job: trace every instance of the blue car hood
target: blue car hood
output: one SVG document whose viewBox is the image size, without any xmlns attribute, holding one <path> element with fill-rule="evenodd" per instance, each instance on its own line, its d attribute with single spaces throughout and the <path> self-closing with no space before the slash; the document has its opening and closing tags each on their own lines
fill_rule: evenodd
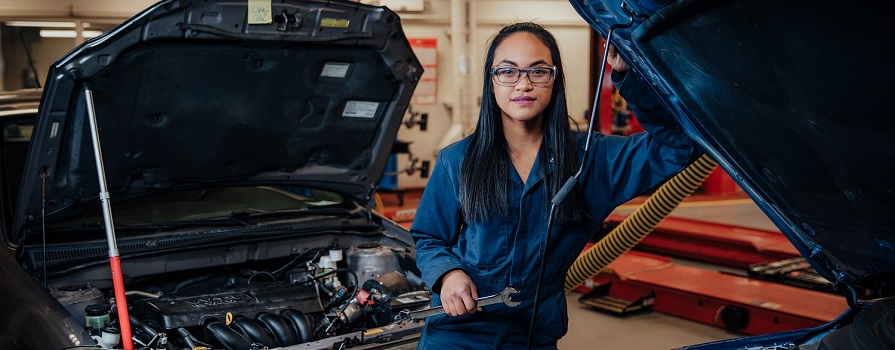
<svg viewBox="0 0 895 350">
<path fill-rule="evenodd" d="M 49 224 L 90 207 L 97 208 L 100 189 L 88 116 L 87 89 L 92 94 L 106 180 L 111 199 L 123 199 L 180 189 L 223 186 L 268 185 L 317 187 L 343 193 L 362 203 L 370 202 L 413 92 L 423 71 L 403 32 L 398 16 L 387 8 L 342 1 L 288 0 L 272 2 L 270 24 L 248 23 L 256 14 L 244 1 L 171 1 L 158 3 L 106 33 L 74 49 L 50 67 L 33 136 L 17 211 L 13 241 L 39 229 L 42 220 Z"/>
<path fill-rule="evenodd" d="M 891 43 L 895 27 L 888 23 L 894 5 L 886 2 L 856 5 L 833 1 L 667 1 L 631 0 L 572 1 L 573 8 L 605 38 L 613 26 L 613 43 L 626 61 L 646 78 L 691 137 L 728 172 L 820 274 L 837 285 L 876 291 L 883 295 L 891 295 L 895 286 L 895 163 L 895 120 L 891 111 L 895 55 Z"/>
</svg>

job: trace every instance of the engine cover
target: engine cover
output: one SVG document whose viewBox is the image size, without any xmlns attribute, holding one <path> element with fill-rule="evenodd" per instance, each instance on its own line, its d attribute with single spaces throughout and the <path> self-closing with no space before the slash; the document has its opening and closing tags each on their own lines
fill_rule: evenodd
<svg viewBox="0 0 895 350">
<path fill-rule="evenodd" d="M 252 317 L 261 312 L 277 313 L 285 309 L 292 309 L 299 310 L 307 314 L 322 311 L 320 303 L 314 290 L 307 286 L 291 284 L 287 285 L 260 285 L 256 287 L 229 289 L 225 291 L 206 293 L 181 293 L 165 295 L 156 299 L 145 299 L 133 301 L 131 314 L 142 320 L 153 320 L 165 329 L 175 329 L 179 327 L 201 326 L 210 319 L 224 320 L 227 313 Z"/>
</svg>

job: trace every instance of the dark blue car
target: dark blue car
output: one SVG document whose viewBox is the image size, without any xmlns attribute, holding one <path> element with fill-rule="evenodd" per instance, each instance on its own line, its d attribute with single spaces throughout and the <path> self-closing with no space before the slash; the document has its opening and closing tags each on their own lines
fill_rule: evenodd
<svg viewBox="0 0 895 350">
<path fill-rule="evenodd" d="M 723 167 L 760 207 L 819 274 L 845 295 L 851 308 L 839 318 L 822 327 L 686 347 L 692 349 L 895 349 L 895 222 L 892 218 L 895 202 L 895 123 L 891 110 L 894 51 L 887 49 L 895 32 L 887 19 L 894 5 L 884 2 L 855 4 L 833 1 L 606 0 L 602 1 L 573 0 L 572 5 L 585 20 L 605 37 L 612 31 L 612 42 L 628 63 L 645 77 L 694 140 Z"/>
<path fill-rule="evenodd" d="M 404 35 L 398 16 L 386 8 L 339 1 L 281 0 L 268 7 L 249 7 L 245 1 L 163 1 L 71 51 L 51 65 L 44 90 L 30 93 L 27 106 L 11 93 L 0 97 L 3 137 L 0 172 L 3 246 L 0 250 L 0 349 L 138 348 L 276 348 L 327 349 L 373 343 L 413 343 L 422 325 L 393 322 L 400 311 L 429 305 L 431 295 L 418 276 L 411 239 L 407 230 L 373 212 L 373 195 L 412 94 L 423 71 Z"/>
</svg>

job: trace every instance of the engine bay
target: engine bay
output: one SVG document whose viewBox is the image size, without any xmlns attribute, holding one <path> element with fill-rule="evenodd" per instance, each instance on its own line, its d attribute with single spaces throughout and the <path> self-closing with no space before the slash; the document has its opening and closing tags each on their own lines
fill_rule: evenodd
<svg viewBox="0 0 895 350">
<path fill-rule="evenodd" d="M 401 257 L 406 248 L 369 241 L 342 248 L 336 238 L 330 246 L 308 249 L 289 257 L 235 265 L 197 268 L 143 279 L 127 286 L 127 304 L 134 343 L 137 348 L 156 349 L 247 349 L 282 348 L 305 344 L 305 348 L 348 348 L 369 343 L 390 340 L 395 332 L 381 331 L 401 324 L 397 316 L 403 311 L 428 307 L 432 294 L 422 283 L 414 267 Z M 52 289 L 51 293 L 80 323 L 101 348 L 117 348 L 121 340 L 121 332 L 114 294 L 111 289 L 86 283 L 69 285 Z M 378 333 L 393 334 L 386 338 L 365 335 Z"/>
</svg>

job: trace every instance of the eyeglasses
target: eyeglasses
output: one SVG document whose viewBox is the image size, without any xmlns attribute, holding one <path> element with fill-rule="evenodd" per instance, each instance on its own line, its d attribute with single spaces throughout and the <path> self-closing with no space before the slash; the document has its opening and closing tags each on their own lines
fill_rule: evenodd
<svg viewBox="0 0 895 350">
<path fill-rule="evenodd" d="M 521 78 L 523 72 L 526 73 L 526 77 L 533 86 L 545 87 L 551 85 L 555 77 L 556 71 L 556 66 L 539 66 L 526 69 L 522 69 L 515 67 L 507 66 L 505 67 L 499 67 L 492 69 L 491 74 L 494 77 L 497 84 L 503 86 L 513 86 L 517 84 Z"/>
</svg>

